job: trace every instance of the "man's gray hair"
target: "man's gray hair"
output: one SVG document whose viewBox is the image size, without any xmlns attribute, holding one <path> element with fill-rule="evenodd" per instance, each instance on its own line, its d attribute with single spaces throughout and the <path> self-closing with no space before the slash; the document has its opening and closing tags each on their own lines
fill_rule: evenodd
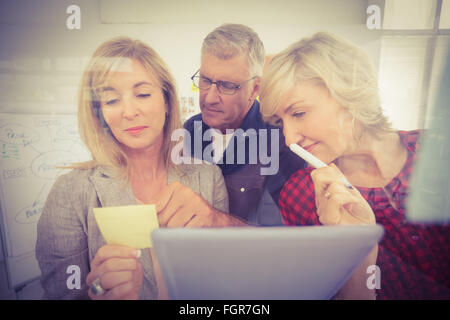
<svg viewBox="0 0 450 320">
<path fill-rule="evenodd" d="M 209 53 L 221 59 L 230 59 L 241 54 L 248 54 L 249 71 L 251 76 L 261 76 L 263 70 L 265 55 L 264 45 L 255 31 L 245 25 L 237 24 L 224 24 L 215 29 L 207 35 L 203 42 L 202 49 L 202 54 Z"/>
</svg>

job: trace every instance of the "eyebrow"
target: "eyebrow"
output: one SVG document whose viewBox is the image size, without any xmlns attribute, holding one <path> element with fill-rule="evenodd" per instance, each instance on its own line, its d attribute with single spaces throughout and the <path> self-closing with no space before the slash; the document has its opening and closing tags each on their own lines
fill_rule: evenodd
<svg viewBox="0 0 450 320">
<path fill-rule="evenodd" d="M 136 88 L 142 85 L 145 85 L 156 86 L 152 84 L 152 83 L 144 81 L 140 81 L 142 82 L 139 82 L 132 87 L 135 88 Z"/>
<path fill-rule="evenodd" d="M 144 85 L 148 85 L 153 86 L 153 84 L 149 82 L 144 81 L 140 81 L 142 82 L 139 82 L 134 85 L 133 86 L 134 89 L 140 86 Z M 98 89 L 98 91 L 99 93 L 107 91 L 116 91 L 116 89 L 112 87 L 108 86 L 110 87 L 105 87 Z"/>
<path fill-rule="evenodd" d="M 216 80 L 216 82 L 229 82 L 235 84 L 239 84 L 239 82 L 238 81 L 230 80 Z M 199 72 L 199 76 L 203 78 L 205 78 L 211 81 L 213 81 L 212 79 L 200 73 Z"/>
</svg>

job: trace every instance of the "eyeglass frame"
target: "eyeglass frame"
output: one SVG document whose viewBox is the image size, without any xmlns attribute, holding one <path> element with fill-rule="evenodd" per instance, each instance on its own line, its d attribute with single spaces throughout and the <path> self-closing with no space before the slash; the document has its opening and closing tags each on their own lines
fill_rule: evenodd
<svg viewBox="0 0 450 320">
<path fill-rule="evenodd" d="M 198 75 L 197 74 L 199 73 L 200 69 L 190 78 L 193 82 L 194 86 L 200 90 L 209 90 L 212 86 L 214 83 L 216 86 L 218 91 L 223 94 L 228 95 L 234 95 L 240 89 L 242 85 L 258 77 L 257 75 L 256 75 L 249 79 L 237 84 L 233 82 L 229 81 L 220 81 L 222 80 L 217 81 L 213 81 L 209 78 Z M 207 79 L 210 83 L 209 87 L 206 89 L 201 89 L 199 86 L 195 85 L 194 77 L 195 79 L 196 77 L 200 79 L 200 78 Z M 226 93 L 221 91 L 222 86 L 221 84 L 224 83 L 230 83 L 234 85 L 235 87 L 233 88 L 234 92 L 232 93 Z"/>
</svg>

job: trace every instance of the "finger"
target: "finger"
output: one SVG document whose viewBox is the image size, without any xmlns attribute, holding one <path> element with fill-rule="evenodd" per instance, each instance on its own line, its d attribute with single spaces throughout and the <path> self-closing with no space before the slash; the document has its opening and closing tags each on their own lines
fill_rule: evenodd
<svg viewBox="0 0 450 320">
<path fill-rule="evenodd" d="M 100 284 L 106 291 L 101 295 L 95 295 L 90 289 L 88 292 L 89 297 L 94 300 L 122 299 L 138 299 L 141 285 L 142 285 L 143 273 L 142 266 L 138 262 L 136 270 L 132 271 L 120 272 L 113 272 L 105 274 L 100 280 Z"/>
<path fill-rule="evenodd" d="M 193 219 L 195 216 L 195 209 L 192 205 L 188 205 L 180 208 L 173 214 L 167 223 L 167 227 L 171 228 L 180 227 L 185 227 L 189 221 Z"/>
<path fill-rule="evenodd" d="M 329 197 L 327 198 L 323 197 L 323 199 L 320 203 L 318 209 L 332 208 L 336 208 L 337 206 L 342 207 L 346 204 L 355 203 L 359 201 L 359 199 L 355 198 L 352 194 L 345 192 L 346 193 L 340 192 L 330 192 Z M 325 210 L 321 210 L 320 209 L 321 213 L 318 212 L 319 216 Z"/>
<path fill-rule="evenodd" d="M 209 203 L 200 196 L 192 191 L 193 195 L 192 199 L 189 203 L 178 210 L 176 215 L 174 215 L 168 225 L 168 226 L 191 227 L 210 227 L 215 226 L 216 218 L 218 217 L 218 213 L 211 207 Z"/>
<path fill-rule="evenodd" d="M 131 282 L 133 279 L 134 271 L 121 271 L 117 272 L 109 272 L 104 274 L 101 278 L 101 286 L 106 290 L 110 290 L 115 287 L 126 282 Z"/>
<path fill-rule="evenodd" d="M 365 206 L 369 206 L 365 199 L 356 188 L 350 189 L 344 185 L 340 183 L 331 183 L 325 193 L 334 194 L 348 194 L 352 196 L 348 198 L 348 202 L 343 204 L 344 208 L 350 213 L 353 214 L 358 211 L 358 206 L 364 207 Z M 370 218 L 371 214 L 371 210 L 363 212 L 363 216 Z M 356 208 L 353 211 L 352 208 Z"/>
<path fill-rule="evenodd" d="M 105 260 L 113 258 L 139 258 L 141 253 L 139 249 L 132 248 L 127 246 L 115 245 L 103 245 L 97 252 L 92 262 L 91 263 L 91 267 L 97 267 L 105 261 Z"/>
<path fill-rule="evenodd" d="M 316 182 L 314 183 L 315 193 L 315 197 L 316 207 L 319 208 L 324 204 L 322 203 L 327 203 L 331 194 L 341 193 L 344 192 L 348 192 L 344 188 L 344 186 L 341 181 L 336 181 L 336 179 L 333 180 L 332 177 L 324 178 L 327 181 L 319 180 L 323 178 L 319 175 L 316 175 Z M 326 172 L 323 176 L 327 175 Z"/>
<path fill-rule="evenodd" d="M 330 201 L 328 200 L 326 204 L 319 209 L 317 211 L 318 217 L 321 224 L 326 225 L 338 225 L 341 219 L 340 208 L 340 204 L 335 201 Z"/>
<path fill-rule="evenodd" d="M 141 254 L 141 250 L 124 246 L 114 245 L 105 245 L 100 248 L 97 252 L 94 258 L 91 263 L 91 272 L 87 275 L 86 279 L 86 283 L 89 285 L 100 275 L 99 270 L 100 265 L 105 261 L 109 259 L 116 258 L 127 259 L 138 259 Z"/>
<path fill-rule="evenodd" d="M 119 272 L 111 272 L 104 274 L 100 279 L 100 286 L 106 291 L 101 295 L 95 295 L 89 287 L 89 293 L 88 293 L 91 298 L 96 300 L 100 299 L 104 299 L 106 298 L 105 294 L 110 290 L 124 283 L 133 281 L 134 272 L 130 271 L 123 271 Z"/>
<path fill-rule="evenodd" d="M 101 295 L 97 295 L 92 292 L 90 287 L 88 291 L 88 297 L 89 295 L 90 299 L 95 300 L 103 300 L 104 298 L 104 296 L 106 292 Z"/>
<path fill-rule="evenodd" d="M 343 184 L 342 179 L 339 175 L 336 174 L 335 170 L 329 167 L 325 167 L 317 169 L 316 169 L 311 172 L 311 177 L 313 181 L 316 196 L 321 195 L 325 193 L 327 189 L 329 184 L 333 183 L 338 183 Z"/>
<path fill-rule="evenodd" d="M 139 294 L 142 283 L 143 277 L 143 271 L 141 263 L 138 263 L 137 268 L 133 273 L 130 281 L 124 282 L 105 292 L 105 299 L 135 299 L 133 300 L 139 299 Z"/>
<path fill-rule="evenodd" d="M 180 184 L 177 190 L 173 195 L 171 199 L 164 209 L 158 215 L 158 220 L 161 226 L 168 226 L 169 221 L 175 216 L 179 214 L 176 212 L 187 212 L 186 206 L 187 207 L 194 209 L 195 205 L 198 195 L 196 194 L 190 189 Z M 180 215 L 177 219 L 184 219 Z M 192 217 L 192 213 L 190 213 L 188 218 Z"/>
<path fill-rule="evenodd" d="M 342 216 L 346 213 L 343 207 L 344 204 L 354 202 L 355 200 L 354 196 L 349 193 L 332 193 L 330 197 L 322 202 L 317 211 L 319 217 L 319 221 L 323 224 L 328 225 L 335 225 L 340 223 L 342 219 Z"/>
<path fill-rule="evenodd" d="M 336 173 L 336 174 L 342 178 L 342 182 L 343 182 L 345 187 L 350 190 L 351 190 L 355 189 L 353 185 L 348 181 L 346 177 L 338 167 L 333 163 L 331 163 L 330 166 Z"/>
<path fill-rule="evenodd" d="M 331 175 L 329 176 L 343 177 L 343 175 L 341 171 L 333 164 L 332 164 L 329 166 L 323 167 L 315 169 L 311 171 L 311 177 L 314 178 L 314 176 L 320 173 L 325 173 Z"/>
<path fill-rule="evenodd" d="M 199 228 L 212 225 L 211 223 L 207 223 L 209 222 L 204 220 L 207 218 L 204 216 L 196 215 L 190 221 L 189 220 L 185 226 L 187 228 Z"/>
<path fill-rule="evenodd" d="M 375 223 L 375 218 L 372 210 L 368 204 L 363 200 L 360 199 L 348 192 L 344 193 L 334 193 L 328 200 L 317 212 L 319 216 L 319 220 L 324 224 L 344 224 L 348 225 L 361 224 L 368 224 Z"/>
<path fill-rule="evenodd" d="M 123 283 L 105 292 L 103 296 L 103 299 L 110 300 L 117 300 L 128 295 L 134 291 L 135 291 L 135 285 L 132 281 L 128 281 L 128 282 Z"/>
<path fill-rule="evenodd" d="M 179 210 L 183 207 L 183 203 L 180 199 L 176 197 L 172 197 L 171 201 L 169 202 L 163 210 L 158 213 L 158 221 L 161 227 L 162 226 L 167 226 L 169 222 L 176 213 Z"/>
<path fill-rule="evenodd" d="M 319 177 L 320 177 L 319 181 L 334 181 L 342 183 L 346 186 L 346 181 L 347 181 L 344 175 L 337 166 L 333 163 L 332 162 L 329 166 L 313 170 L 311 173 L 311 177 L 313 178 L 313 181 Z M 318 190 L 319 192 L 323 191 L 323 188 L 322 190 Z"/>
<path fill-rule="evenodd" d="M 89 287 L 96 278 L 101 278 L 103 281 L 103 276 L 108 273 L 112 273 L 122 271 L 133 271 L 137 269 L 138 260 L 135 258 L 128 259 L 124 258 L 111 258 L 106 260 L 99 266 L 91 270 L 86 279 L 87 285 L 88 283 Z"/>
<path fill-rule="evenodd" d="M 182 185 L 178 182 L 173 182 L 166 187 L 159 193 L 157 197 L 158 201 L 155 205 L 157 213 L 158 213 L 163 210 L 167 206 L 171 199 L 173 195 Z"/>
<path fill-rule="evenodd" d="M 347 188 L 343 183 L 337 182 L 333 182 L 331 183 L 330 183 L 325 193 L 336 194 L 347 194 L 353 196 L 351 197 L 355 197 L 355 196 L 351 189 Z"/>
<path fill-rule="evenodd" d="M 98 278 L 99 283 L 98 283 L 103 291 L 101 294 L 97 291 L 100 289 L 96 288 L 95 289 L 97 290 L 93 291 L 93 288 L 89 284 L 88 295 L 89 297 L 94 300 L 100 300 L 104 299 L 104 295 L 106 292 L 106 288 L 105 290 L 102 284 L 101 279 L 102 278 Z"/>
<path fill-rule="evenodd" d="M 332 162 L 329 166 L 329 167 L 336 175 L 341 177 L 344 178 L 345 176 L 339 168 L 333 163 Z"/>
<path fill-rule="evenodd" d="M 376 219 L 372 209 L 371 208 L 367 203 L 361 202 L 358 202 L 354 203 L 349 203 L 344 205 L 344 207 L 346 211 L 352 218 L 354 218 L 353 222 L 360 224 L 374 224 L 376 223 Z"/>
</svg>

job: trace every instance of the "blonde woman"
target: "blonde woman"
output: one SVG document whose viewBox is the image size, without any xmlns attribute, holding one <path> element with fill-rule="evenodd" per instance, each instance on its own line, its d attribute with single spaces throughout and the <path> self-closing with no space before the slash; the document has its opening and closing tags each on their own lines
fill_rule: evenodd
<svg viewBox="0 0 450 320">
<path fill-rule="evenodd" d="M 212 165 L 194 165 L 174 166 L 170 158 L 172 147 L 171 132 L 180 127 L 177 97 L 174 81 L 163 61 L 154 50 L 139 41 L 122 37 L 104 43 L 96 50 L 83 75 L 79 93 L 78 110 L 79 129 L 82 139 L 91 152 L 93 160 L 76 166 L 74 170 L 58 178 L 51 191 L 39 221 L 36 254 L 42 273 L 41 281 L 46 298 L 55 299 L 154 299 L 167 297 L 158 266 L 150 249 L 138 250 L 122 246 L 106 245 L 94 218 L 92 209 L 96 207 L 119 206 L 143 203 L 156 203 L 160 226 L 192 226 L 231 225 L 233 220 L 225 214 L 228 210 L 227 192 L 220 169 Z M 81 289 L 68 290 L 66 268 L 75 265 L 81 269 Z"/>
<path fill-rule="evenodd" d="M 450 228 L 446 226 L 429 226 L 409 223 L 405 218 L 405 201 L 408 194 L 409 182 L 418 146 L 419 131 L 397 131 L 392 129 L 381 108 L 376 77 L 367 55 L 355 46 L 328 33 L 318 33 L 313 36 L 295 43 L 274 57 L 264 72 L 261 91 L 261 111 L 265 118 L 283 126 L 287 144 L 296 143 L 330 166 L 314 170 L 310 168 L 300 170 L 293 174 L 283 187 L 279 200 L 280 208 L 286 223 L 290 225 L 347 224 L 368 224 L 379 223 L 385 227 L 385 236 L 379 246 L 370 254 L 338 296 L 342 298 L 375 298 L 375 292 L 367 288 L 367 267 L 376 264 L 381 268 L 381 288 L 377 288 L 377 299 L 391 299 L 450 298 Z M 343 174 L 355 188 L 346 188 L 342 182 Z"/>
</svg>

